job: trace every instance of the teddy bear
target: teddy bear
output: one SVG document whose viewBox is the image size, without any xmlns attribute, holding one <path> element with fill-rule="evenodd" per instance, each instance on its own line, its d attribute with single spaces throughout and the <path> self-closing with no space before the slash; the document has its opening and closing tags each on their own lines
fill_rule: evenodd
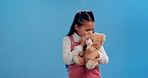
<svg viewBox="0 0 148 78">
<path fill-rule="evenodd" d="M 92 69 L 96 67 L 96 65 L 97 67 L 99 63 L 98 58 L 100 57 L 100 53 L 99 55 L 98 51 L 103 44 L 106 38 L 107 37 L 103 34 L 96 33 L 92 33 L 86 41 L 86 48 L 84 48 L 82 52 L 79 53 L 79 55 L 74 55 L 74 58 L 73 59 L 76 64 L 82 66 L 86 66 L 87 69 Z"/>
</svg>

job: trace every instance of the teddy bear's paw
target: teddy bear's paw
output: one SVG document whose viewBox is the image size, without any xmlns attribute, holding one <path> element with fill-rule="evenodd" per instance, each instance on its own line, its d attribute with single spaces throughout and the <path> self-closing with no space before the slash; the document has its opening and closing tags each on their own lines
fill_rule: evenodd
<svg viewBox="0 0 148 78">
<path fill-rule="evenodd" d="M 75 57 L 73 59 L 76 64 L 80 64 L 80 63 L 77 56 L 73 56 Z"/>
<path fill-rule="evenodd" d="M 95 68 L 94 63 L 94 61 L 89 60 L 86 64 L 87 69 L 91 69 Z"/>
</svg>

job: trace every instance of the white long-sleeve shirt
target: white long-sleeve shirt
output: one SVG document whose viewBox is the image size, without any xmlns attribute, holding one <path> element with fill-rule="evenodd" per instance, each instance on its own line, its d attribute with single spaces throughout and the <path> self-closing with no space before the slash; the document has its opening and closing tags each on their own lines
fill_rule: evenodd
<svg viewBox="0 0 148 78">
<path fill-rule="evenodd" d="M 73 64 L 74 64 L 73 56 L 76 55 L 80 54 L 78 53 L 80 52 L 84 49 L 83 48 L 81 45 L 75 46 L 75 47 L 72 51 L 71 53 L 71 44 L 70 40 L 68 36 L 66 36 L 63 38 L 62 45 L 62 53 L 64 62 L 68 65 Z M 99 56 L 98 60 L 100 63 L 101 64 L 107 64 L 109 61 L 109 59 L 102 45 L 101 47 L 98 51 L 99 55 L 100 53 L 100 58 Z M 80 42 L 81 38 L 80 36 L 75 33 L 72 35 L 75 42 Z"/>
</svg>

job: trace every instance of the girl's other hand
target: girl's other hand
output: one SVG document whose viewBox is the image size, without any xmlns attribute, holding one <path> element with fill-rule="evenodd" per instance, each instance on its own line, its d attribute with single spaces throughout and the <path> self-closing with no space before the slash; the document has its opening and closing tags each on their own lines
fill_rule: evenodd
<svg viewBox="0 0 148 78">
<path fill-rule="evenodd" d="M 81 46 L 84 47 L 87 39 L 89 38 L 89 35 L 86 35 L 82 37 L 80 43 Z"/>
</svg>

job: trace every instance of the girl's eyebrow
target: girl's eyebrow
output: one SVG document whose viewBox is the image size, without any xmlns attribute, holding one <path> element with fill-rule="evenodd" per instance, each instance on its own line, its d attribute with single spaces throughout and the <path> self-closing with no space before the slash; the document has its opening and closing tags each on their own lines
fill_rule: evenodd
<svg viewBox="0 0 148 78">
<path fill-rule="evenodd" d="M 94 28 L 92 29 L 85 29 L 88 30 L 94 30 Z"/>
<path fill-rule="evenodd" d="M 94 30 L 94 28 L 92 29 L 85 29 L 88 30 Z"/>
</svg>

